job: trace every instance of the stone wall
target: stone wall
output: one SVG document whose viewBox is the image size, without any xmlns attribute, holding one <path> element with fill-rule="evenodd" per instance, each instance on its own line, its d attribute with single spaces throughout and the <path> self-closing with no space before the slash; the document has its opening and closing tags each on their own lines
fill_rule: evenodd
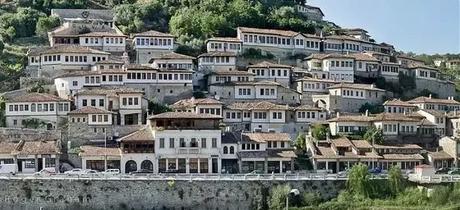
<svg viewBox="0 0 460 210">
<path fill-rule="evenodd" d="M 35 210 L 40 208 L 47 209 L 85 210 L 94 209 L 108 210 L 139 209 L 209 209 L 222 210 L 245 209 L 267 209 L 268 199 L 271 187 L 282 184 L 288 184 L 302 192 L 318 192 L 324 199 L 329 199 L 337 195 L 340 190 L 344 188 L 345 181 L 265 181 L 169 181 L 142 181 L 80 180 L 0 180 L 0 204 L 3 210 Z"/>
<path fill-rule="evenodd" d="M 57 140 L 61 138 L 61 134 L 60 130 L 52 130 L 36 129 L 14 128 L 0 128 L 0 141 L 3 142 L 18 142 L 21 140 L 29 141 L 44 140 Z"/>
<path fill-rule="evenodd" d="M 68 141 L 71 141 L 71 147 L 74 147 L 89 144 L 91 141 L 100 140 L 102 143 L 107 133 L 108 141 L 116 138 L 122 137 L 136 131 L 147 125 L 130 125 L 120 126 L 116 125 L 112 126 L 90 126 L 86 123 L 69 122 L 68 124 L 66 140 L 63 144 L 66 145 Z M 107 130 L 105 135 L 104 129 Z"/>
</svg>

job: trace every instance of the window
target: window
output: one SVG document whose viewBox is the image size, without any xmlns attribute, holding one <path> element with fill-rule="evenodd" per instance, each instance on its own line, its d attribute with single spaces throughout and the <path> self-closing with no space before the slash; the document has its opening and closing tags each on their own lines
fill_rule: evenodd
<svg viewBox="0 0 460 210">
<path fill-rule="evenodd" d="M 169 141 L 169 146 L 170 148 L 174 148 L 175 147 L 174 144 L 174 140 L 175 142 L 174 138 L 170 138 Z"/>
<path fill-rule="evenodd" d="M 234 147 L 232 146 L 230 146 L 230 152 L 228 153 L 233 154 L 234 154 Z"/>
<path fill-rule="evenodd" d="M 207 147 L 206 142 L 207 144 L 206 139 L 207 138 L 202 138 L 201 141 L 201 148 L 206 148 Z"/>
<path fill-rule="evenodd" d="M 228 154 L 228 147 L 226 146 L 223 147 L 223 152 L 224 154 Z"/>
<path fill-rule="evenodd" d="M 217 138 L 212 138 L 212 148 L 217 148 Z"/>
<path fill-rule="evenodd" d="M 96 105 L 96 99 L 91 99 L 91 106 L 95 107 Z"/>
<path fill-rule="evenodd" d="M 160 138 L 160 148 L 164 148 L 164 142 L 165 144 L 164 139 L 164 138 Z"/>
<path fill-rule="evenodd" d="M 104 99 L 99 99 L 99 105 L 100 107 L 104 107 Z"/>
</svg>

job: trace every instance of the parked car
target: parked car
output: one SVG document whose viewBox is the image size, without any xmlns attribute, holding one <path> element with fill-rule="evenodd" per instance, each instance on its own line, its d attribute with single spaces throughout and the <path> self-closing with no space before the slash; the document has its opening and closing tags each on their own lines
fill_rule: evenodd
<svg viewBox="0 0 460 210">
<path fill-rule="evenodd" d="M 450 171 L 452 170 L 448 168 L 440 168 L 438 169 L 437 169 L 435 173 L 438 174 L 446 174 Z"/>
<path fill-rule="evenodd" d="M 447 172 L 449 173 L 447 174 L 452 175 L 460 175 L 460 169 L 453 169 Z"/>
<path fill-rule="evenodd" d="M 45 168 L 39 171 L 40 172 L 35 172 L 34 175 L 39 176 L 45 175 L 46 176 L 52 175 L 56 175 L 56 171 L 55 168 Z"/>
<path fill-rule="evenodd" d="M 68 171 L 65 171 L 64 174 L 67 175 L 71 176 L 72 175 L 80 175 L 85 174 L 85 171 L 79 168 L 75 168 Z"/>
<path fill-rule="evenodd" d="M 97 175 L 100 173 L 96 170 L 85 170 L 84 173 L 88 175 Z"/>
<path fill-rule="evenodd" d="M 18 165 L 16 164 L 0 164 L 0 174 L 11 174 L 15 175 L 18 171 Z"/>
<path fill-rule="evenodd" d="M 379 167 L 375 167 L 377 168 L 369 169 L 368 171 L 369 173 L 374 174 L 378 174 L 382 173 L 382 169 Z"/>
<path fill-rule="evenodd" d="M 129 174 L 134 175 L 144 175 L 153 174 L 153 171 L 151 170 L 146 169 L 142 169 L 134 172 L 130 172 Z"/>
<path fill-rule="evenodd" d="M 120 170 L 118 169 L 108 169 L 105 171 L 100 173 L 103 175 L 115 175 L 120 174 Z"/>
</svg>

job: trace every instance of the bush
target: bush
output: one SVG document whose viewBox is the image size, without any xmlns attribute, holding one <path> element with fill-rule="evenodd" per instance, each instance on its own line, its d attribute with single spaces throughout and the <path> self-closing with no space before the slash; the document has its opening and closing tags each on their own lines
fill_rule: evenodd
<svg viewBox="0 0 460 210">
<path fill-rule="evenodd" d="M 291 189 L 289 185 L 279 185 L 275 187 L 271 190 L 271 191 L 269 203 L 269 209 L 272 210 L 282 210 L 285 208 L 286 202 L 286 196 L 288 196 Z"/>
<path fill-rule="evenodd" d="M 327 126 L 319 124 L 316 124 L 311 127 L 311 132 L 313 137 L 318 140 L 325 140 L 329 134 L 329 128 Z"/>
<path fill-rule="evenodd" d="M 305 206 L 315 206 L 320 204 L 322 200 L 319 194 L 318 193 L 306 192 L 302 194 L 302 205 Z"/>
<path fill-rule="evenodd" d="M 368 171 L 368 167 L 365 165 L 361 163 L 358 164 L 353 166 L 350 171 L 348 175 L 348 179 L 346 184 L 348 192 L 356 196 L 359 196 L 365 198 L 369 198 L 372 192 L 372 187 L 370 179 L 370 175 Z"/>
<path fill-rule="evenodd" d="M 360 113 L 365 113 L 367 109 L 368 112 L 369 110 L 369 113 L 374 114 L 380 113 L 384 112 L 384 108 L 383 105 L 379 104 L 371 104 L 366 102 L 366 103 L 361 106 L 359 110 Z"/>
<path fill-rule="evenodd" d="M 58 17 L 50 16 L 48 17 L 40 17 L 37 22 L 36 29 L 36 34 L 39 36 L 43 37 L 47 37 L 47 33 L 52 29 L 60 25 L 60 21 Z"/>
<path fill-rule="evenodd" d="M 269 52 L 266 52 L 265 56 L 260 49 L 248 48 L 250 49 L 246 49 L 242 55 L 244 58 L 257 59 L 273 59 L 275 56 Z"/>
</svg>

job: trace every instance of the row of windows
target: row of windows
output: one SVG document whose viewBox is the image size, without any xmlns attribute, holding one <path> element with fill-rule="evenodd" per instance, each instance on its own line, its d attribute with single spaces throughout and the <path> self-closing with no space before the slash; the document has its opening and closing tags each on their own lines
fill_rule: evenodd
<svg viewBox="0 0 460 210">
<path fill-rule="evenodd" d="M 317 83 L 304 83 L 304 88 L 307 89 L 321 89 L 323 90 L 330 86 L 332 85 L 328 83 L 321 83 L 323 84 Z"/>
<path fill-rule="evenodd" d="M 247 88 L 239 88 L 238 90 L 238 94 L 241 96 L 250 96 L 251 94 L 251 89 Z"/>
<path fill-rule="evenodd" d="M 339 61 L 335 60 L 337 61 L 330 61 L 331 65 L 331 67 L 353 67 L 353 61 Z"/>
<path fill-rule="evenodd" d="M 203 113 L 210 114 L 220 115 L 221 114 L 221 110 L 218 108 L 200 108 L 199 111 L 199 113 Z"/>
<path fill-rule="evenodd" d="M 230 63 L 230 57 L 228 56 L 223 56 L 215 57 L 205 56 L 200 58 L 200 61 L 206 63 Z"/>
<path fill-rule="evenodd" d="M 163 73 L 165 74 L 159 73 L 158 74 L 158 80 L 192 80 L 192 74 L 186 73 L 188 74 L 171 74 Z M 127 79 L 136 79 L 141 80 L 139 79 L 146 80 L 151 80 L 149 79 L 156 80 L 157 78 L 157 74 L 155 73 L 128 73 L 127 75 Z"/>
<path fill-rule="evenodd" d="M 105 40 L 106 44 L 123 44 L 124 42 L 124 38 L 113 37 L 107 38 L 106 36 Z M 88 44 L 88 43 L 93 44 L 99 44 L 99 38 L 85 38 L 85 43 Z"/>
<path fill-rule="evenodd" d="M 100 107 L 104 107 L 105 103 L 104 99 L 99 99 L 98 102 L 99 100 L 98 106 Z M 91 98 L 90 103 L 92 107 L 96 107 L 96 101 L 98 100 L 94 99 L 92 99 Z M 82 106 L 88 106 L 88 101 L 87 99 L 83 99 L 82 102 Z"/>
<path fill-rule="evenodd" d="M 393 113 L 391 112 L 396 113 L 404 113 L 404 112 L 406 108 L 402 107 L 393 107 L 389 106 L 388 108 L 387 106 L 387 112 L 389 113 Z"/>
<path fill-rule="evenodd" d="M 313 41 L 305 41 L 307 49 L 308 48 L 319 48 L 319 42 Z M 304 44 L 304 40 L 302 39 L 296 39 L 295 41 L 295 45 L 303 46 Z"/>
<path fill-rule="evenodd" d="M 192 69 L 192 64 L 173 63 L 158 63 L 158 67 L 160 68 L 169 69 Z"/>
<path fill-rule="evenodd" d="M 330 79 L 335 80 L 333 81 L 345 80 L 349 81 L 353 80 L 353 74 L 340 74 L 336 73 L 338 74 L 332 74 L 330 75 Z"/>
<path fill-rule="evenodd" d="M 79 118 L 81 117 L 72 117 L 71 122 L 72 120 L 72 123 L 78 122 L 76 123 L 82 122 L 86 122 L 86 118 L 84 117 Z"/>
<path fill-rule="evenodd" d="M 216 76 L 215 81 L 230 82 L 232 81 L 230 76 Z M 249 81 L 249 77 L 242 77 L 238 76 L 237 79 L 237 81 Z"/>
<path fill-rule="evenodd" d="M 108 115 L 92 115 L 91 118 L 91 122 L 96 122 L 100 123 L 104 122 L 108 122 Z"/>
<path fill-rule="evenodd" d="M 270 148 L 278 148 L 278 142 L 277 141 L 273 141 L 272 143 L 272 141 L 268 141 L 267 143 L 267 147 Z M 284 141 L 282 141 L 280 142 L 280 146 L 279 148 L 285 148 L 287 146 Z"/>
<path fill-rule="evenodd" d="M 339 132 L 347 132 L 345 133 L 351 132 L 364 131 L 368 128 L 364 126 L 339 126 Z"/>
<path fill-rule="evenodd" d="M 359 91 L 347 90 L 343 90 L 342 93 L 342 95 L 347 96 L 353 96 L 360 97 L 364 97 L 364 91 Z"/>
<path fill-rule="evenodd" d="M 242 144 L 241 146 L 242 150 L 260 150 L 260 144 L 253 144 L 245 143 L 247 144 Z"/>
<path fill-rule="evenodd" d="M 37 103 L 39 104 L 32 103 L 30 106 L 30 111 L 33 112 L 42 112 L 55 111 L 55 104 L 53 103 Z M 19 105 L 9 105 L 9 111 L 16 111 L 14 112 L 21 111 L 29 111 L 29 105 L 27 104 L 21 104 Z M 58 106 L 58 111 L 69 111 L 69 104 L 67 103 L 59 103 Z"/>
<path fill-rule="evenodd" d="M 436 72 L 428 71 L 419 71 L 419 76 L 424 77 L 437 78 L 437 74 Z"/>
<path fill-rule="evenodd" d="M 114 69 L 119 69 L 122 67 L 119 65 L 108 65 L 108 69 L 111 69 L 109 70 Z M 100 70 L 104 70 L 105 68 L 105 66 L 104 65 L 100 65 L 99 68 Z"/>
<path fill-rule="evenodd" d="M 123 80 L 123 76 L 121 75 L 102 75 L 102 82 L 107 82 L 105 81 L 113 82 L 122 82 Z M 101 77 L 99 76 L 86 76 L 85 79 L 85 84 L 97 84 L 101 83 Z M 78 81 L 73 81 L 73 86 L 78 86 Z"/>
<path fill-rule="evenodd" d="M 122 105 L 125 106 L 129 105 L 130 106 L 135 105 L 139 105 L 139 98 L 137 97 L 123 97 L 122 100 Z"/>
<path fill-rule="evenodd" d="M 191 138 L 187 145 L 185 138 L 179 138 L 179 147 L 199 147 L 199 144 L 197 138 Z M 207 139 L 205 138 L 201 138 L 200 144 L 201 143 L 200 147 L 203 148 L 207 148 Z M 169 148 L 175 148 L 175 144 L 176 142 L 174 138 L 169 138 Z M 217 138 L 212 138 L 211 141 L 211 148 L 217 148 Z M 160 148 L 165 148 L 165 138 L 160 138 Z"/>
<path fill-rule="evenodd" d="M 273 88 L 264 88 L 266 89 L 261 88 L 260 90 L 260 94 L 261 96 L 265 95 L 268 96 L 274 96 L 275 94 L 275 89 Z"/>
<path fill-rule="evenodd" d="M 235 153 L 234 148 L 233 146 L 230 146 L 230 151 L 227 146 L 224 146 L 223 149 L 223 154 L 234 154 Z"/>
<path fill-rule="evenodd" d="M 269 70 L 261 69 L 253 69 L 252 72 L 257 76 L 265 76 L 265 72 L 267 71 L 267 76 L 282 76 L 287 77 L 288 75 L 288 70 L 283 70 L 277 69 L 279 70 L 272 69 L 271 71 L 271 75 Z"/>
<path fill-rule="evenodd" d="M 382 69 L 383 72 L 388 72 L 397 73 L 399 72 L 399 68 L 398 67 L 390 66 L 383 66 Z"/>
<path fill-rule="evenodd" d="M 314 118 L 312 119 L 316 118 L 316 112 L 300 111 L 298 112 L 297 113 L 297 118 L 308 118 L 306 119 Z"/>
<path fill-rule="evenodd" d="M 240 44 L 236 44 L 230 43 L 229 44 L 225 43 L 226 44 L 218 43 L 210 43 L 211 50 L 212 49 L 225 49 L 223 50 L 227 49 L 227 45 L 228 47 L 228 49 L 235 50 L 239 50 L 241 49 L 241 45 Z"/>
<path fill-rule="evenodd" d="M 153 38 L 152 38 L 137 38 L 136 41 L 136 45 L 159 46 L 172 46 L 172 39 Z"/>
</svg>

